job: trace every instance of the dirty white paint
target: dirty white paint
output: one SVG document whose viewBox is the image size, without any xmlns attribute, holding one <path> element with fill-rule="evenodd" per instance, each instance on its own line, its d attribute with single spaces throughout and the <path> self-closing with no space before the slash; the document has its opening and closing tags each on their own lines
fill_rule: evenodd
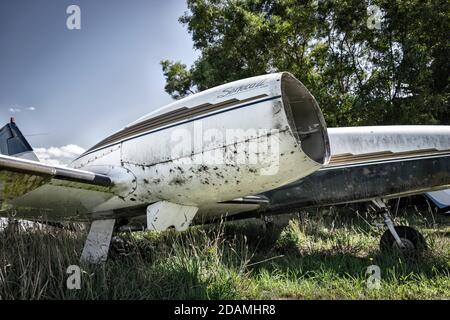
<svg viewBox="0 0 450 320">
<path fill-rule="evenodd" d="M 319 169 L 323 165 L 309 158 L 302 150 L 301 142 L 297 136 L 293 115 L 286 110 L 282 96 L 281 80 L 282 74 L 272 74 L 238 81 L 211 89 L 178 101 L 150 114 L 131 124 L 135 125 L 159 115 L 185 107 L 192 108 L 206 103 L 215 104 L 232 99 L 246 100 L 256 96 L 262 96 L 243 108 L 231 107 L 218 114 L 197 119 L 181 119 L 177 124 L 158 129 L 120 142 L 115 148 L 120 148 L 120 159 L 111 156 L 103 149 L 87 154 L 73 163 L 75 167 L 98 172 L 94 167 L 99 163 L 126 168 L 136 177 L 136 190 L 118 201 L 114 198 L 92 209 L 93 212 L 112 210 L 118 207 L 134 206 L 165 200 L 175 203 L 200 207 L 246 195 L 271 189 L 307 175 Z M 181 153 L 174 155 L 173 149 L 177 132 L 183 132 L 194 139 L 196 135 L 215 130 L 225 137 L 228 131 L 234 129 L 249 133 L 230 142 L 218 139 L 202 140 L 200 145 L 193 141 L 181 149 Z M 274 160 L 258 155 L 271 138 L 278 145 Z M 211 154 L 223 159 L 222 163 L 205 163 L 204 158 Z M 263 175 L 264 171 L 277 162 L 273 175 Z M 313 101 L 315 100 L 305 89 L 301 88 L 303 94 Z M 251 163 L 247 159 L 256 159 L 268 160 Z M 323 120 L 319 110 L 318 117 Z M 277 134 L 273 135 L 272 130 L 276 130 Z M 251 149 L 250 144 L 257 146 Z M 240 159 L 244 156 L 244 164 Z"/>
<path fill-rule="evenodd" d="M 85 245 L 83 249 L 80 261 L 88 263 L 99 263 L 103 262 L 107 260 L 108 253 L 115 222 L 115 219 L 110 219 L 106 220 L 97 220 L 92 223 L 90 229 Z"/>
<path fill-rule="evenodd" d="M 350 153 L 355 155 L 368 153 L 389 151 L 392 152 L 402 152 L 429 149 L 444 150 L 450 150 L 450 126 L 405 125 L 403 126 L 370 126 L 356 127 L 328 128 L 328 132 L 330 141 L 331 154 L 336 155 Z"/>
<path fill-rule="evenodd" d="M 135 206 L 165 200 L 175 203 L 200 207 L 246 195 L 260 192 L 271 189 L 307 175 L 319 169 L 323 165 L 308 157 L 302 150 L 301 142 L 296 135 L 295 121 L 292 114 L 287 111 L 282 98 L 282 74 L 272 74 L 238 81 L 211 89 L 175 102 L 142 118 L 128 126 L 139 124 L 156 116 L 182 108 L 191 108 L 208 103 L 212 105 L 233 99 L 246 100 L 259 96 L 247 106 L 238 109 L 235 105 L 212 116 L 202 117 L 198 119 L 181 119 L 176 124 L 154 130 L 133 138 L 125 139 L 116 145 L 87 154 L 73 163 L 73 167 L 105 174 L 97 169 L 103 165 L 122 167 L 130 171 L 135 178 L 136 189 L 129 194 L 116 198 L 112 198 L 96 207 L 90 209 L 94 212 L 113 210 L 119 207 Z M 249 133 L 231 141 L 216 139 L 201 139 L 201 144 L 192 141 L 182 148 L 180 153 L 174 154 L 175 137 L 181 132 L 193 139 L 199 134 L 203 135 L 210 130 L 214 130 L 224 137 L 233 129 Z M 278 149 L 273 159 L 259 155 L 269 141 L 276 143 Z M 205 163 L 205 158 L 212 154 L 224 160 L 222 163 Z M 272 169 L 272 164 L 276 165 L 273 175 L 263 175 L 264 170 Z M 314 102 L 314 98 L 302 87 L 302 93 Z M 122 179 L 127 186 L 134 181 Z M 250 163 L 250 159 L 259 159 L 258 163 Z M 323 120 L 319 110 L 318 117 Z M 270 130 L 276 130 L 276 136 Z M 256 148 L 249 147 L 256 144 Z"/>
<path fill-rule="evenodd" d="M 134 208 L 143 208 L 131 217 L 145 216 L 149 229 L 162 230 L 172 226 L 179 230 L 185 230 L 193 220 L 212 219 L 257 207 L 257 204 L 217 204 L 225 201 L 261 193 L 301 179 L 315 172 L 328 163 L 330 155 L 349 154 L 357 155 L 378 152 L 400 152 L 429 149 L 450 150 L 450 126 L 394 126 L 343 128 L 327 129 L 315 99 L 300 82 L 287 73 L 277 73 L 242 80 L 216 87 L 180 100 L 147 115 L 125 127 L 126 134 L 119 130 L 120 135 L 111 137 L 74 161 L 69 169 L 45 166 L 35 161 L 23 160 L 15 165 L 33 167 L 37 175 L 7 171 L 13 160 L 3 156 L 0 166 L 3 170 L 0 176 L 0 205 L 14 211 L 17 217 L 46 218 L 50 220 L 86 220 L 107 219 L 93 222 L 82 256 L 84 261 L 99 262 L 106 259 L 115 219 L 118 213 Z M 106 176 L 114 183 L 109 188 L 52 178 L 36 181 L 41 173 L 55 176 L 56 172 L 93 180 L 97 174 Z M 226 138 L 228 130 L 239 130 L 246 133 L 229 142 Z M 182 143 L 179 152 L 174 152 L 174 147 L 179 141 L 173 138 L 193 137 Z M 205 138 L 209 130 L 213 130 L 225 139 Z M 213 154 L 223 161 L 210 163 L 204 160 Z M 267 151 L 268 141 L 272 142 L 269 156 L 261 156 L 261 150 Z M 161 124 L 148 126 L 153 121 Z M 172 116 L 181 110 L 185 113 Z M 142 131 L 135 126 L 148 128 Z M 201 143 L 196 143 L 199 136 Z"/>
<path fill-rule="evenodd" d="M 147 207 L 147 229 L 154 231 L 162 231 L 167 229 L 173 227 L 178 231 L 185 231 L 190 225 L 198 210 L 198 207 L 180 205 L 172 203 L 165 201 L 161 201 L 151 205 Z"/>
<path fill-rule="evenodd" d="M 144 208 L 150 204 L 165 201 L 185 206 L 208 208 L 217 203 L 269 190 L 309 175 L 322 167 L 329 159 L 329 147 L 325 124 L 321 113 L 313 97 L 301 83 L 288 73 L 277 73 L 242 80 L 216 87 L 177 101 L 146 116 L 128 126 L 142 125 L 143 121 L 154 121 L 154 117 L 164 115 L 164 119 L 172 119 L 160 125 L 149 127 L 143 131 L 128 133 L 115 140 L 111 139 L 83 155 L 71 164 L 71 168 L 106 176 L 112 180 L 113 186 L 107 189 L 54 179 L 50 182 L 36 188 L 9 202 L 10 208 L 26 213 L 28 217 L 36 215 L 59 219 L 80 220 L 104 218 L 116 218 L 116 211 L 137 207 Z M 241 134 L 233 137 L 231 141 L 226 139 L 229 130 L 238 130 Z M 210 129 L 223 136 L 223 140 L 207 135 Z M 186 142 L 173 139 L 183 137 L 180 132 L 194 139 Z M 212 155 L 216 156 L 223 161 L 208 162 Z M 174 146 L 181 143 L 181 152 L 174 153 Z M 186 112 L 173 118 L 173 112 L 179 110 Z M 227 213 L 227 209 L 214 213 L 220 216 Z M 200 145 L 196 140 L 200 135 Z"/>
<path fill-rule="evenodd" d="M 323 164 L 312 160 L 303 150 L 303 141 L 300 141 L 296 126 L 299 120 L 288 106 L 281 86 L 283 74 L 272 74 L 229 83 L 182 99 L 147 115 L 132 123 L 127 128 L 158 116 L 184 108 L 190 109 L 207 104 L 213 105 L 234 99 L 243 100 L 258 97 L 247 106 L 238 109 L 239 103 L 226 108 L 219 113 L 201 119 L 193 118 L 181 118 L 175 123 L 116 142 L 86 154 L 75 161 L 71 167 L 109 176 L 115 184 L 109 191 L 56 179 L 7 203 L 20 213 L 28 213 L 49 218 L 80 220 L 103 218 L 109 213 L 113 219 L 117 210 L 138 206 L 144 207 L 155 202 L 166 201 L 181 205 L 199 207 L 196 219 L 218 217 L 243 211 L 256 205 L 216 204 L 221 202 L 253 194 L 257 194 L 303 178 L 321 168 Z M 450 126 L 382 126 L 378 127 L 335 128 L 328 130 L 332 154 L 361 154 L 385 151 L 398 152 L 427 149 L 450 150 Z M 230 144 L 220 140 L 206 140 L 201 145 L 191 144 L 175 157 L 173 153 L 174 137 L 177 130 L 182 130 L 193 137 L 200 126 L 204 133 L 213 128 L 225 134 L 227 129 L 256 130 Z M 277 136 L 278 146 L 276 157 L 279 170 L 273 175 L 261 174 L 266 164 L 238 163 L 239 157 L 243 155 L 248 158 L 256 157 L 258 152 L 247 148 L 250 141 L 262 146 L 270 139 L 268 132 L 273 129 L 280 130 Z M 217 153 L 225 159 L 224 163 L 215 165 L 199 163 L 198 159 L 209 153 Z M 300 85 L 298 89 L 301 100 L 314 102 L 314 98 Z M 312 126 L 299 129 L 304 132 L 314 130 Z M 302 105 L 295 105 L 293 110 L 302 109 Z M 146 212 L 144 208 L 141 214 L 145 217 Z M 240 151 L 248 149 L 247 155 Z"/>
</svg>

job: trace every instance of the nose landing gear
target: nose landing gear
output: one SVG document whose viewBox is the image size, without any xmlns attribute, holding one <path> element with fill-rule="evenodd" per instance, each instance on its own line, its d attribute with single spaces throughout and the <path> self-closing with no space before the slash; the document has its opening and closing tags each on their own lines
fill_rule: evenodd
<svg viewBox="0 0 450 320">
<path fill-rule="evenodd" d="M 372 201 L 374 205 L 378 208 L 378 213 L 384 217 L 384 222 L 388 229 L 383 234 L 380 241 L 380 249 L 382 253 L 393 253 L 398 252 L 406 256 L 421 256 L 427 248 L 426 241 L 420 232 L 413 228 L 408 226 L 395 226 L 390 216 L 389 210 L 384 201 L 380 198 L 373 200 Z"/>
</svg>

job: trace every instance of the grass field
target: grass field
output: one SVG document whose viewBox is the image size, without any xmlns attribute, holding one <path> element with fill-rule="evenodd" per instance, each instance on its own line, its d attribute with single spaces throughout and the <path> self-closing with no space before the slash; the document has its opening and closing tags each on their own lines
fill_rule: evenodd
<svg viewBox="0 0 450 320">
<path fill-rule="evenodd" d="M 83 266 L 81 290 L 67 290 L 67 266 L 77 264 L 86 235 L 84 231 L 74 231 L 47 229 L 15 233 L 3 232 L 0 236 L 0 298 L 5 299 L 290 299 L 450 299 L 450 218 L 410 208 L 407 214 L 399 214 L 396 218 L 397 223 L 414 226 L 423 232 L 429 245 L 429 251 L 421 258 L 407 259 L 394 255 L 382 255 L 378 248 L 379 237 L 384 230 L 379 219 L 366 214 L 357 214 L 352 210 L 332 208 L 326 211 L 313 209 L 293 215 L 275 216 L 275 226 L 268 230 L 260 220 L 232 222 L 214 226 L 193 227 L 187 232 L 177 233 L 173 231 L 158 233 L 144 232 L 119 235 L 127 241 L 114 245 L 109 261 L 100 267 Z M 366 270 L 369 265 L 378 265 L 381 270 L 381 287 L 377 289 L 368 289 Z"/>
</svg>

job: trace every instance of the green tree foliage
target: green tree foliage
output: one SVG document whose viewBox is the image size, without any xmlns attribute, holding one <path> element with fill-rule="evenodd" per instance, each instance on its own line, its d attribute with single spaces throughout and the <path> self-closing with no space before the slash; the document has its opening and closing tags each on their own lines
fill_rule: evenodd
<svg viewBox="0 0 450 320">
<path fill-rule="evenodd" d="M 450 124 L 449 94 L 450 52 L 450 3 L 446 0 L 380 0 L 376 1 L 344 0 L 329 1 L 325 0 L 188 0 L 188 10 L 180 19 L 192 36 L 195 48 L 201 52 L 200 57 L 189 69 L 183 64 L 166 60 L 161 62 L 167 83 L 165 90 L 175 98 L 231 81 L 270 72 L 289 71 L 305 84 L 317 99 L 330 126 L 397 124 Z M 369 5 L 376 5 L 380 10 L 370 11 Z M 374 23 L 378 17 L 379 27 Z"/>
</svg>

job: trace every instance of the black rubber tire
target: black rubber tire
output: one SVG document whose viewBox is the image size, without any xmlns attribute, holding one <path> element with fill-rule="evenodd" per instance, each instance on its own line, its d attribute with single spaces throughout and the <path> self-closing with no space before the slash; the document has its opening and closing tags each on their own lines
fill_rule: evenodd
<svg viewBox="0 0 450 320">
<path fill-rule="evenodd" d="M 401 250 L 399 249 L 394 237 L 389 230 L 386 230 L 382 236 L 380 242 L 380 249 L 383 254 L 387 254 L 392 253 L 399 252 L 405 255 L 414 256 L 422 255 L 427 248 L 427 243 L 422 234 L 413 228 L 406 226 L 395 226 L 395 229 L 401 239 L 407 240 L 409 244 L 412 244 L 413 248 L 410 247 L 406 250 Z"/>
</svg>

